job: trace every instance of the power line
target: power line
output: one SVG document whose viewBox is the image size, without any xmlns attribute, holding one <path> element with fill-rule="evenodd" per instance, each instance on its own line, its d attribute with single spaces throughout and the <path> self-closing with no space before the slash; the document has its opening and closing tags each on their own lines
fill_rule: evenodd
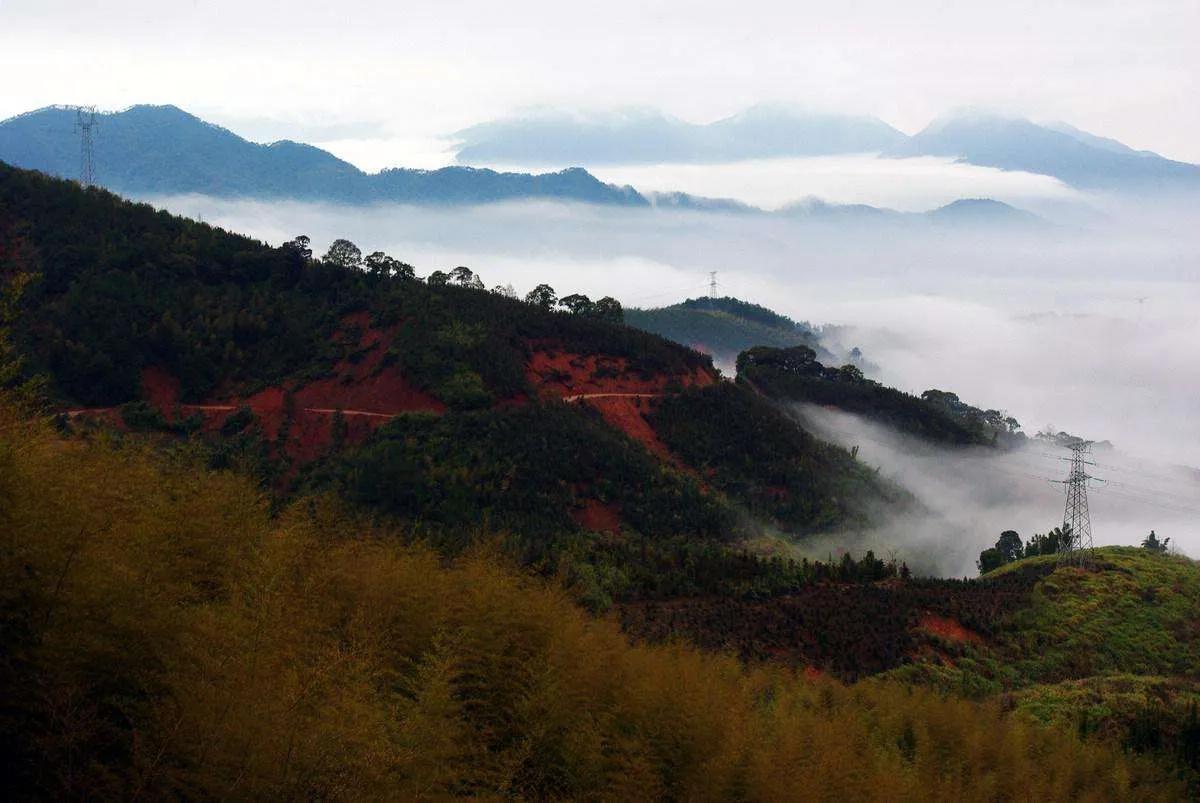
<svg viewBox="0 0 1200 803">
<path fill-rule="evenodd" d="M 1067 479 L 1062 481 L 1066 486 L 1066 501 L 1064 510 L 1063 533 L 1068 535 L 1064 549 L 1060 555 L 1060 562 L 1082 564 L 1094 554 L 1094 548 L 1087 494 L 1088 482 L 1094 478 L 1087 474 L 1085 466 L 1095 464 L 1085 458 L 1090 454 L 1092 442 L 1080 440 L 1066 446 L 1072 453 L 1068 459 L 1071 465 Z"/>
<path fill-rule="evenodd" d="M 94 106 L 81 106 L 76 109 L 77 114 L 75 126 L 75 131 L 80 134 L 80 170 L 79 183 L 84 187 L 89 187 L 95 184 L 93 128 L 99 123 Z"/>
</svg>

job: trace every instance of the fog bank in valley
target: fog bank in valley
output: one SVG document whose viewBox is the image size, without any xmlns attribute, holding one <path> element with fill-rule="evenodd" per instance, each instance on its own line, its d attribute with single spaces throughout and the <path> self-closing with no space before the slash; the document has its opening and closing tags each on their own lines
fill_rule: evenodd
<svg viewBox="0 0 1200 803">
<path fill-rule="evenodd" d="M 832 442 L 857 450 L 858 460 L 878 470 L 881 476 L 912 494 L 916 501 L 911 514 L 884 517 L 885 524 L 868 531 L 835 533 L 801 545 L 805 553 L 817 557 L 842 547 L 857 552 L 867 549 L 906 560 L 915 571 L 973 577 L 980 550 L 993 544 L 1003 530 L 1016 530 L 1026 542 L 1034 533 L 1045 533 L 1062 522 L 1069 451 L 1036 437 L 1009 451 L 982 447 L 951 449 L 933 446 L 860 417 L 809 405 L 795 405 L 794 412 L 811 431 Z M 1160 538 L 1171 538 L 1171 545 L 1193 556 L 1200 553 L 1200 471 L 1131 457 L 1117 448 L 1096 447 L 1090 472 L 1103 480 L 1090 483 L 1089 498 L 1095 544 L 1138 544 L 1153 528 Z"/>
</svg>

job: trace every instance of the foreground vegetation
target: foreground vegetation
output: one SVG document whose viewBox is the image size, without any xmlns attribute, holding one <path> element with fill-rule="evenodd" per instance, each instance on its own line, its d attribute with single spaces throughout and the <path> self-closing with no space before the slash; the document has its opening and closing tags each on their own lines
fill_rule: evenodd
<svg viewBox="0 0 1200 803">
<path fill-rule="evenodd" d="M 405 798 L 455 795 L 635 799 L 1173 799 L 1183 792 L 1149 764 L 1003 714 L 997 705 L 971 703 L 889 684 L 850 687 L 801 680 L 785 669 L 744 669 L 736 660 L 679 647 L 630 647 L 614 624 L 589 618 L 559 592 L 506 568 L 484 549 L 449 563 L 396 533 L 365 529 L 321 499 L 303 502 L 274 518 L 254 483 L 229 473 L 202 471 L 186 454 L 165 458 L 135 443 L 67 441 L 5 409 L 0 414 L 0 620 L 5 648 L 0 665 L 0 744 L 9 792 L 20 797 L 191 798 Z"/>
</svg>

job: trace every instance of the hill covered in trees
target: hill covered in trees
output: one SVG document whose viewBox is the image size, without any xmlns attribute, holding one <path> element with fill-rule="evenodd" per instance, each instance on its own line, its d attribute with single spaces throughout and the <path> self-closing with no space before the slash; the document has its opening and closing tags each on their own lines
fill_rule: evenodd
<svg viewBox="0 0 1200 803">
<path fill-rule="evenodd" d="M 851 364 L 835 368 L 818 363 L 816 353 L 806 345 L 788 348 L 755 347 L 737 357 L 738 380 L 769 397 L 784 402 L 802 402 L 831 407 L 861 415 L 922 439 L 950 445 L 1001 445 L 1022 437 L 1016 420 L 1000 411 L 979 409 L 963 402 L 952 392 L 930 389 L 916 397 L 865 377 L 860 369 Z"/>
<path fill-rule="evenodd" d="M 419 527 L 426 538 L 455 552 L 469 546 L 469 526 L 480 521 L 509 533 L 508 545 L 520 561 L 548 573 L 570 570 L 598 607 L 670 588 L 692 592 L 707 590 L 687 568 L 697 559 L 721 566 L 735 545 L 771 526 L 796 536 L 866 523 L 869 511 L 905 500 L 846 452 L 818 441 L 747 389 L 718 381 L 709 357 L 619 322 L 620 305 L 538 286 L 523 300 L 484 290 L 479 276 L 462 266 L 418 280 L 412 267 L 384 254 L 364 255 L 344 240 L 316 259 L 302 236 L 277 248 L 30 172 L 0 166 L 0 252 L 3 275 L 26 277 L 12 335 L 28 376 L 42 377 L 63 429 L 83 434 L 102 427 L 206 448 L 211 465 L 252 470 L 283 500 L 300 493 L 336 492 L 366 514 Z M 735 441 L 690 436 L 691 427 L 730 434 L 725 421 L 744 417 L 764 451 L 753 461 Z"/>
<path fill-rule="evenodd" d="M 121 112 L 99 115 L 96 130 L 96 165 L 98 181 L 111 190 L 137 197 L 192 193 L 220 196 L 291 199 L 355 203 L 392 202 L 422 204 L 472 204 L 533 198 L 648 207 L 648 201 L 631 188 L 604 184 L 580 167 L 542 174 L 506 173 L 460 166 L 431 170 L 393 168 L 371 175 L 317 147 L 285 140 L 269 144 L 252 143 L 228 130 L 206 122 L 174 106 L 137 106 Z M 75 131 L 76 109 L 51 106 L 0 122 L 0 161 L 62 177 L 76 177 L 79 169 L 79 140 Z"/>
<path fill-rule="evenodd" d="M 823 359 L 833 360 L 833 356 L 820 345 L 818 335 L 808 324 L 798 322 L 759 305 L 729 297 L 715 298 L 699 297 L 665 307 L 649 309 L 630 308 L 625 310 L 625 320 L 628 325 L 652 332 L 710 355 L 719 363 L 732 365 L 738 354 L 754 346 L 785 347 L 806 345 L 820 353 Z"/>
</svg>

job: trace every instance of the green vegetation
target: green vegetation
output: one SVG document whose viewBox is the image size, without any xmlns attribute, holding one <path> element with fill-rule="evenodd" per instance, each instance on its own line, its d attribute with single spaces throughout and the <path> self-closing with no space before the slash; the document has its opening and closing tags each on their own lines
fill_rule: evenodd
<svg viewBox="0 0 1200 803">
<path fill-rule="evenodd" d="M 866 522 L 867 516 L 861 506 L 866 499 L 900 501 L 901 491 L 886 488 L 871 469 L 855 461 L 847 451 L 814 438 L 769 403 L 742 387 L 725 383 L 701 389 L 694 389 L 662 399 L 651 418 L 656 431 L 667 446 L 722 492 L 743 503 L 752 515 L 772 520 L 791 532 L 803 534 L 847 522 Z"/>
<path fill-rule="evenodd" d="M 1066 724 L 1083 734 L 1107 738 L 1130 749 L 1167 756 L 1185 770 L 1194 790 L 1200 789 L 1200 727 L 1196 727 L 1194 705 L 1200 669 L 1200 567 L 1190 559 L 1135 547 L 1098 548 L 1088 568 L 1058 564 L 1057 554 L 1015 560 L 982 577 L 985 584 L 1037 570 L 1045 574 L 1029 592 L 1027 602 L 1009 615 L 987 643 L 962 647 L 952 663 L 924 662 L 892 671 L 887 677 L 980 696 L 1011 692 L 1013 704 L 1040 720 Z"/>
<path fill-rule="evenodd" d="M 1034 534 L 1027 543 L 1023 543 L 1019 534 L 1011 530 L 1002 532 L 994 547 L 987 548 L 981 552 L 977 565 L 981 574 L 986 574 L 1023 558 L 1057 554 L 1068 549 L 1072 542 L 1072 531 L 1069 524 L 1064 526 L 1056 527 L 1044 534 Z"/>
<path fill-rule="evenodd" d="M 9 794 L 18 798 L 363 799 L 469 796 L 547 799 L 772 799 L 852 797 L 865 800 L 1177 799 L 1185 790 L 1151 764 L 1005 714 L 996 703 L 973 703 L 887 684 L 844 687 L 829 681 L 804 681 L 783 668 L 744 669 L 735 659 L 678 648 L 631 647 L 611 622 L 590 619 L 559 593 L 477 552 L 450 563 L 398 533 L 364 528 L 317 499 L 272 518 L 256 485 L 231 474 L 207 472 L 132 443 L 119 448 L 102 441 L 64 441 L 0 406 L 0 629 L 5 647 L 0 664 L 0 746 Z"/>
<path fill-rule="evenodd" d="M 1097 550 L 1095 569 L 1082 570 L 1065 566 L 1058 568 L 1035 587 L 1030 606 L 1013 619 L 1013 633 L 1001 647 L 1009 667 L 1020 677 L 1036 682 L 1052 682 L 1110 673 L 1200 676 L 1200 571 L 1194 561 L 1180 556 L 1155 554 L 1135 547 L 1106 547 Z M 1055 563 L 1058 557 L 1051 555 L 1028 559 L 997 570 L 989 578 L 1022 566 Z"/>
<path fill-rule="evenodd" d="M 1193 679 L 1115 674 L 1029 687 L 1013 694 L 1012 699 L 1017 711 L 1043 724 L 1073 729 L 1082 737 L 1105 739 L 1133 752 L 1165 754 L 1193 773 L 1193 785 L 1200 770 L 1200 683 Z"/>
<path fill-rule="evenodd" d="M 625 436 L 609 427 L 588 409 L 555 402 L 441 416 L 411 414 L 393 420 L 362 446 L 350 448 L 310 470 L 310 486 L 316 489 L 330 488 L 351 503 L 430 528 L 461 533 L 481 521 L 524 538 L 535 562 L 546 559 L 550 540 L 577 529 L 567 513 L 587 498 L 618 507 L 621 517 L 634 531 L 657 535 L 683 534 L 706 539 L 730 539 L 736 534 L 732 514 L 725 503 L 701 492 L 695 480 L 668 468 Z"/>
<path fill-rule="evenodd" d="M 629 309 L 625 311 L 625 320 L 629 325 L 660 335 L 673 341 L 705 351 L 721 362 L 732 363 L 739 353 L 754 346 L 786 347 L 806 345 L 827 354 L 819 345 L 817 335 L 808 324 L 797 322 L 761 306 L 730 297 L 716 298 L 703 297 L 688 300 L 671 306 L 653 309 Z"/>
<path fill-rule="evenodd" d="M 737 377 L 771 398 L 830 406 L 876 420 L 900 431 L 926 440 L 953 445 L 993 445 L 1024 436 L 1018 435 L 1019 423 L 997 410 L 981 410 L 961 402 L 955 394 L 932 389 L 916 397 L 868 379 L 853 364 L 837 368 L 827 367 L 816 361 L 816 353 L 805 345 L 790 348 L 755 347 L 737 357 Z"/>
</svg>

